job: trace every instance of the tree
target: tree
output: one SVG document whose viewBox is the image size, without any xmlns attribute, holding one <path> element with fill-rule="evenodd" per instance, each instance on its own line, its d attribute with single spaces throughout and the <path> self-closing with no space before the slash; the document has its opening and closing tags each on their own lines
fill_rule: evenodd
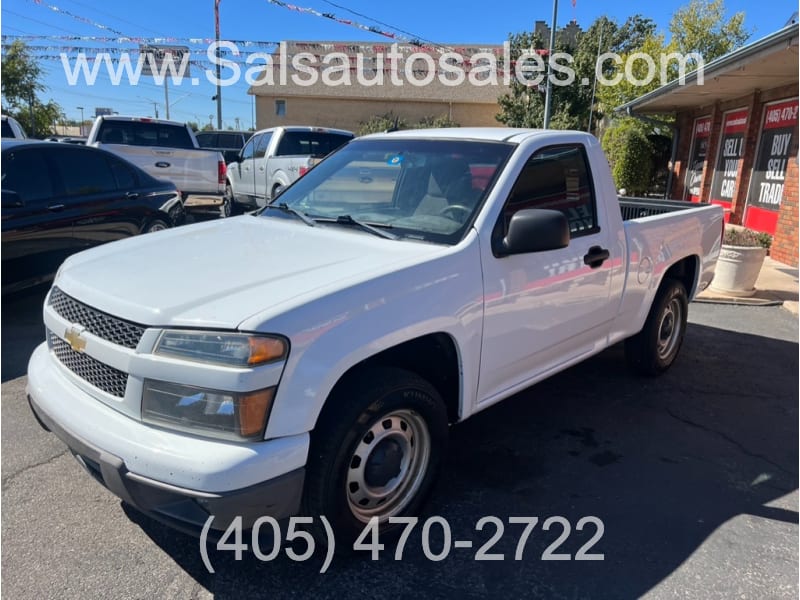
<svg viewBox="0 0 800 600">
<path fill-rule="evenodd" d="M 610 164 L 615 185 L 617 189 L 624 189 L 628 195 L 643 195 L 651 185 L 653 170 L 653 147 L 647 136 L 648 128 L 644 123 L 633 118 L 626 117 L 616 121 L 613 126 L 608 129 L 603 136 L 602 145 Z"/>
<path fill-rule="evenodd" d="M 686 54 L 696 52 L 702 56 L 705 62 L 709 62 L 741 46 L 748 40 L 752 33 L 744 27 L 744 12 L 735 13 L 730 19 L 725 20 L 725 11 L 724 0 L 690 0 L 688 4 L 676 11 L 671 20 L 669 28 L 676 51 Z"/>
<path fill-rule="evenodd" d="M 4 101 L 3 112 L 15 117 L 31 137 L 43 137 L 53 132 L 55 123 L 63 119 L 64 115 L 60 106 L 51 99 L 45 103 L 38 98 L 38 94 L 47 90 L 41 80 L 42 72 L 40 66 L 22 41 L 18 40 L 10 45 L 2 57 L 2 77 L 0 84 Z"/>
<path fill-rule="evenodd" d="M 590 122 L 596 123 L 599 117 L 596 105 L 592 115 L 592 93 L 598 54 L 606 52 L 627 53 L 636 51 L 654 34 L 656 26 L 652 20 L 637 14 L 628 18 L 621 27 L 616 21 L 603 16 L 595 20 L 588 29 L 580 34 L 574 47 L 570 46 L 557 36 L 555 52 L 567 52 L 574 58 L 570 66 L 576 74 L 570 85 L 552 85 L 553 99 L 550 126 L 557 129 L 588 129 Z M 514 76 L 509 92 L 497 100 L 501 110 L 496 118 L 507 125 L 517 127 L 541 127 L 544 119 L 544 112 L 546 79 L 538 86 L 531 86 L 519 81 Z M 542 50 L 545 44 L 533 33 L 524 32 L 510 35 L 511 59 L 516 62 L 524 51 Z M 603 62 L 603 72 L 608 77 L 613 76 L 615 69 L 613 63 Z"/>
</svg>

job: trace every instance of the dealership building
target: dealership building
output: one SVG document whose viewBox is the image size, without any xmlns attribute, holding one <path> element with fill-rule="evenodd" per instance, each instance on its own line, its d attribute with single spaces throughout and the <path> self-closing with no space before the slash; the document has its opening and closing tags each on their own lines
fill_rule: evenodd
<svg viewBox="0 0 800 600">
<path fill-rule="evenodd" d="M 777 32 L 706 64 L 700 80 L 698 71 L 688 74 L 683 85 L 673 81 L 616 109 L 638 117 L 659 114 L 675 115 L 671 170 L 667 196 L 672 199 L 719 204 L 725 208 L 727 221 L 774 235 L 771 256 L 776 260 L 796 267 L 798 263 L 798 24 L 793 22 Z"/>
</svg>

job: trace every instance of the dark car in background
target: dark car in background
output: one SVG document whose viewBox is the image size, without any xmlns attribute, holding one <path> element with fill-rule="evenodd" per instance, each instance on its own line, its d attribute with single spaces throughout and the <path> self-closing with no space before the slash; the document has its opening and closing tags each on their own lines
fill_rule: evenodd
<svg viewBox="0 0 800 600">
<path fill-rule="evenodd" d="M 216 150 L 222 153 L 226 164 L 233 162 L 238 156 L 245 143 L 249 140 L 254 132 L 240 131 L 202 131 L 195 134 L 200 147 L 205 149 Z"/>
<path fill-rule="evenodd" d="M 6 293 L 41 283 L 53 277 L 63 260 L 70 255 L 97 245 L 143 233 L 167 229 L 183 220 L 183 209 L 179 194 L 173 184 L 157 180 L 130 163 L 104 150 L 77 145 L 25 140 L 3 140 L 1 148 L 2 214 L 2 292 Z"/>
</svg>

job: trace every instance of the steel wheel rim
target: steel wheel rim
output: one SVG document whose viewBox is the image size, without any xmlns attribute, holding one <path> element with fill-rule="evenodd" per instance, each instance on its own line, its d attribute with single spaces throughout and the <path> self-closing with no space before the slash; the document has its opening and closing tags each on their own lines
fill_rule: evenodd
<svg viewBox="0 0 800 600">
<path fill-rule="evenodd" d="M 149 228 L 148 227 L 148 232 L 151 233 L 159 231 L 166 230 L 167 228 L 163 223 L 157 222 L 152 224 L 151 224 Z"/>
<path fill-rule="evenodd" d="M 409 504 L 422 484 L 430 460 L 431 448 L 430 432 L 424 419 L 415 411 L 404 409 L 389 413 L 374 421 L 359 441 L 348 462 L 345 486 L 348 505 L 353 515 L 359 520 L 366 523 L 374 516 L 381 522 L 402 512 Z M 402 452 L 397 474 L 382 485 L 368 482 L 367 470 L 378 450 L 388 446 L 401 448 Z"/>
<path fill-rule="evenodd" d="M 682 312 L 683 308 L 680 302 L 676 297 L 670 300 L 661 316 L 658 331 L 657 351 L 659 358 L 666 359 L 674 352 L 679 342 L 682 325 Z"/>
</svg>

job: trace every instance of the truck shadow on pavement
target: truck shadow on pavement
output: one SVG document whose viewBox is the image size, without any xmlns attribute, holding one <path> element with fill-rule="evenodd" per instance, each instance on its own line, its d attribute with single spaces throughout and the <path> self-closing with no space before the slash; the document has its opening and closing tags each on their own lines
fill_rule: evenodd
<svg viewBox="0 0 800 600">
<path fill-rule="evenodd" d="M 394 545 L 388 544 L 376 563 L 365 552 L 336 557 L 325 575 L 318 574 L 324 557 L 321 549 L 307 562 L 292 562 L 283 555 L 271 563 L 260 563 L 250 552 L 237 562 L 231 552 L 209 551 L 216 573 L 210 576 L 201 562 L 197 540 L 175 532 L 127 507 L 126 513 L 201 586 L 219 598 L 260 597 L 453 597 L 633 598 L 643 595 L 671 576 L 728 597 L 737 594 L 737 567 L 763 573 L 784 560 L 787 581 L 797 580 L 797 500 L 775 502 L 798 488 L 798 354 L 794 343 L 690 323 L 681 357 L 668 375 L 654 379 L 636 378 L 626 371 L 620 345 L 454 427 L 448 457 L 425 517 L 438 514 L 448 520 L 453 540 L 473 540 L 472 549 L 452 549 L 445 560 L 433 563 L 421 551 L 420 524 L 406 543 L 402 560 L 394 561 Z M 542 561 L 543 551 L 560 536 L 563 526 L 541 527 L 548 516 L 565 516 L 572 531 L 554 552 L 575 555 L 597 530 L 591 525 L 577 531 L 578 520 L 591 514 L 603 520 L 604 534 L 588 552 L 604 554 L 604 561 Z M 475 528 L 479 520 L 490 514 L 505 522 L 504 535 L 487 551 L 505 555 L 502 561 L 475 561 L 477 549 L 490 539 L 496 527 Z M 538 525 L 524 547 L 523 561 L 513 560 L 523 526 L 509 524 L 509 516 L 539 517 Z M 785 554 L 761 552 L 775 543 L 775 529 L 790 531 Z M 431 550 L 438 553 L 442 547 L 441 528 L 431 527 Z M 709 538 L 722 525 L 738 530 Z"/>
</svg>

